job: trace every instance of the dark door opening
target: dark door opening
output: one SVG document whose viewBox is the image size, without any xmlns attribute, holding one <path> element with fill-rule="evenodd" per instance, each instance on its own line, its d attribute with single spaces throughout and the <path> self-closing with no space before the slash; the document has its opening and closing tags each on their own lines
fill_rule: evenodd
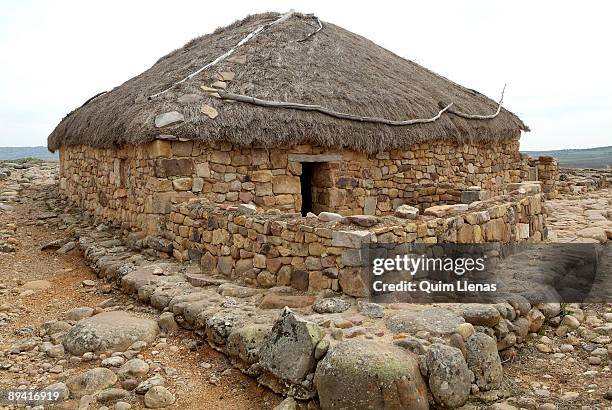
<svg viewBox="0 0 612 410">
<path fill-rule="evenodd" d="M 302 165 L 302 172 L 300 177 L 301 189 L 301 196 L 302 200 L 301 207 L 301 212 L 302 216 L 306 216 L 313 208 L 313 183 L 314 171 L 317 163 L 311 162 L 303 162 Z"/>
</svg>

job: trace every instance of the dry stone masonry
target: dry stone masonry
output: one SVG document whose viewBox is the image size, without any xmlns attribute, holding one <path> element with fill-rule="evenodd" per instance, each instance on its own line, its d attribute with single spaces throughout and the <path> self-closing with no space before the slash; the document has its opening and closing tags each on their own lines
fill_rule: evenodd
<svg viewBox="0 0 612 410">
<path fill-rule="evenodd" d="M 208 145 L 198 141 L 158 140 L 148 144 L 125 146 L 119 149 L 104 149 L 83 145 L 61 146 L 60 151 L 61 191 L 70 199 L 95 215 L 154 233 L 163 225 L 173 203 L 180 203 L 192 198 L 204 198 L 215 204 L 253 204 L 262 209 L 276 209 L 286 212 L 298 212 L 302 210 L 303 195 L 300 177 L 303 172 L 309 172 L 309 192 L 312 212 L 331 211 L 343 214 L 389 215 L 401 205 L 408 204 L 422 209 L 435 205 L 460 203 L 463 190 L 475 185 L 493 195 L 501 193 L 505 184 L 525 181 L 528 172 L 525 162 L 518 153 L 518 134 L 516 138 L 484 144 L 459 144 L 446 141 L 437 141 L 415 145 L 408 149 L 371 154 L 305 145 L 282 148 L 241 148 L 224 142 Z"/>
<path fill-rule="evenodd" d="M 325 213 L 319 216 L 302 217 L 294 214 L 252 213 L 253 209 L 239 206 L 223 209 L 205 200 L 194 199 L 173 207 L 166 225 L 165 242 L 175 258 L 182 261 L 189 260 L 201 263 L 202 271 L 260 287 L 289 286 L 302 290 L 318 291 L 326 289 L 343 292 L 353 296 L 366 296 L 359 269 L 368 262 L 361 256 L 364 244 L 447 243 L 539 242 L 547 237 L 542 194 L 528 195 L 516 193 L 468 205 L 450 205 L 427 208 L 424 216 L 417 216 L 413 219 L 404 219 L 393 216 L 382 217 L 364 216 L 343 217 L 337 214 Z"/>
</svg>

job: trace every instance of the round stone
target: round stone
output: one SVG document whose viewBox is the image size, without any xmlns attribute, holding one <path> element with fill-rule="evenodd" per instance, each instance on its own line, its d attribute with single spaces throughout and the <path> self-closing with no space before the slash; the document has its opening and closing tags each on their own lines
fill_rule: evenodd
<svg viewBox="0 0 612 410">
<path fill-rule="evenodd" d="M 144 397 L 144 403 L 147 408 L 163 408 L 169 406 L 175 402 L 175 396 L 167 389 L 163 386 L 157 385 L 148 390 Z"/>
<path fill-rule="evenodd" d="M 86 352 L 123 351 L 135 342 L 141 340 L 150 343 L 155 339 L 159 332 L 159 328 L 156 321 L 140 318 L 121 311 L 104 312 L 80 321 L 67 332 L 64 338 L 64 346 L 69 353 L 75 355 L 81 355 Z"/>
</svg>

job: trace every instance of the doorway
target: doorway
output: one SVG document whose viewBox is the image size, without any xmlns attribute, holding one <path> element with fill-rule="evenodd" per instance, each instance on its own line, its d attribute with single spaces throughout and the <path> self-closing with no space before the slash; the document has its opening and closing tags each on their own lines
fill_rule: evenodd
<svg viewBox="0 0 612 410">
<path fill-rule="evenodd" d="M 315 169 L 319 163 L 311 162 L 305 162 L 301 164 L 302 166 L 302 172 L 300 176 L 301 190 L 301 196 L 302 200 L 301 205 L 301 215 L 305 216 L 313 210 L 313 185 Z"/>
</svg>

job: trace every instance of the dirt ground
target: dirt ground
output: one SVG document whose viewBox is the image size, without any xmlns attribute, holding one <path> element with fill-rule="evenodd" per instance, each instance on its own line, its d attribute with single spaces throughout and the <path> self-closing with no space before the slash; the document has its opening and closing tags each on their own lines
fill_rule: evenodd
<svg viewBox="0 0 612 410">
<path fill-rule="evenodd" d="M 85 279 L 98 280 L 77 249 L 63 255 L 59 255 L 54 252 L 41 251 L 41 247 L 62 235 L 57 226 L 39 222 L 38 216 L 45 211 L 44 202 L 48 195 L 44 189 L 26 189 L 20 193 L 21 203 L 14 203 L 15 211 L 9 214 L 0 214 L 0 229 L 15 224 L 16 231 L 13 237 L 17 240 L 16 253 L 0 253 L 0 290 L 0 305 L 8 305 L 17 314 L 15 319 L 0 327 L 0 351 L 28 337 L 27 328 L 38 326 L 51 319 L 60 318 L 63 312 L 71 308 L 96 305 L 110 298 L 120 307 L 139 315 L 156 318 L 150 309 L 109 286 L 86 288 L 82 283 Z M 160 363 L 171 390 L 177 398 L 176 404 L 168 408 L 194 409 L 271 409 L 280 402 L 281 398 L 232 367 L 225 357 L 199 341 L 190 332 L 181 331 L 168 337 L 165 345 L 154 346 L 145 353 L 145 358 L 153 358 Z M 21 385 L 32 386 L 45 372 L 41 367 L 44 362 L 55 364 L 53 360 L 36 355 L 24 367 L 27 371 L 13 372 L 0 369 L 0 389 L 14 389 Z M 48 280 L 52 287 L 20 298 L 22 284 L 35 280 Z M 93 367 L 94 363 L 68 363 L 63 364 L 64 372 L 57 374 L 47 373 L 49 377 L 47 384 L 63 378 L 61 373 L 82 370 Z M 133 408 L 144 408 L 141 396 L 131 402 Z M 213 365 L 209 370 L 200 366 L 203 361 Z M 0 364 L 6 359 L 0 356 Z"/>
</svg>

